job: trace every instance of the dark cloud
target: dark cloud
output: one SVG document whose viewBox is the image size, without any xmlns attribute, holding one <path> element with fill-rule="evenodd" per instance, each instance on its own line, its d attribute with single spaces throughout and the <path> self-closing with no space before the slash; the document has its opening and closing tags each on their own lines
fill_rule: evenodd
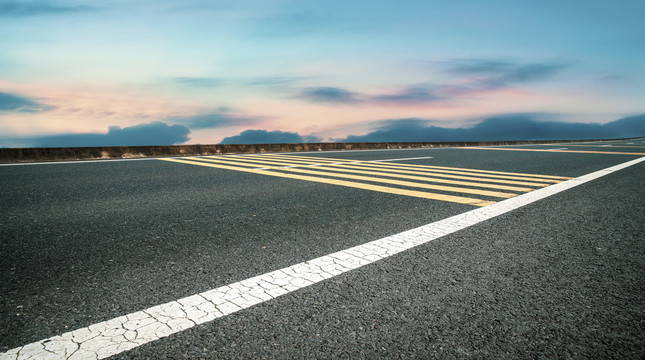
<svg viewBox="0 0 645 360">
<path fill-rule="evenodd" d="M 623 118 L 603 125 L 603 127 L 610 129 L 614 133 L 616 137 L 626 138 L 633 137 L 645 137 L 645 114 L 640 114 L 642 115 L 637 115 Z"/>
<path fill-rule="evenodd" d="M 237 115 L 230 113 L 230 110 L 226 108 L 221 108 L 216 112 L 186 117 L 175 117 L 167 119 L 170 122 L 182 124 L 192 129 L 200 129 L 215 128 L 231 126 L 251 125 L 260 122 L 264 118 L 256 117 L 246 117 Z"/>
<path fill-rule="evenodd" d="M 411 118 L 404 119 L 388 120 L 376 122 L 378 129 L 365 135 L 350 135 L 343 139 L 337 139 L 336 142 L 416 142 L 439 141 L 454 141 L 446 139 L 456 138 L 454 137 L 462 138 L 464 129 L 449 129 L 432 126 L 427 125 L 428 121 L 423 119 Z"/>
<path fill-rule="evenodd" d="M 514 69 L 515 65 L 508 62 L 499 61 L 482 59 L 462 59 L 460 60 L 455 60 L 443 63 L 443 65 L 447 68 L 446 71 L 455 74 L 470 76 L 472 75 L 493 74 L 499 74 L 506 73 Z"/>
<path fill-rule="evenodd" d="M 18 95 L 0 92 L 0 111 L 6 111 L 29 112 L 41 112 L 51 110 L 55 107 L 45 104 L 39 103 L 29 98 Z"/>
<path fill-rule="evenodd" d="M 509 62 L 473 59 L 469 60 L 457 60 L 447 63 L 442 63 L 447 72 L 460 78 L 454 83 L 421 83 L 404 87 L 395 92 L 372 95 L 364 94 L 337 87 L 313 87 L 302 90 L 295 96 L 310 102 L 332 104 L 365 104 L 398 105 L 423 104 L 450 101 L 463 97 L 512 87 L 517 84 L 532 82 L 552 77 L 566 67 L 563 63 L 547 62 L 527 64 L 517 64 Z"/>
<path fill-rule="evenodd" d="M 334 87 L 317 87 L 307 88 L 299 92 L 296 97 L 313 103 L 326 104 L 366 104 L 395 105 L 400 104 L 405 105 L 435 102 L 461 95 L 473 90 L 455 86 L 451 87 L 447 86 L 434 86 L 426 84 L 418 84 L 406 87 L 396 92 L 375 95 L 371 95 L 350 91 L 342 88 Z"/>
<path fill-rule="evenodd" d="M 428 125 L 428 121 L 421 119 L 410 119 L 388 120 L 375 123 L 377 129 L 365 135 L 351 135 L 343 139 L 336 139 L 340 142 L 440 142 L 463 141 L 546 140 L 572 140 L 610 138 L 621 138 L 645 136 L 645 114 L 621 119 L 604 124 L 573 123 L 554 121 L 538 121 L 535 114 L 511 114 L 488 118 L 470 128 L 445 128 Z"/>
<path fill-rule="evenodd" d="M 22 1 L 0 0 L 0 16 L 30 16 L 54 14 L 69 13 L 83 12 L 96 10 L 96 8 L 88 6 L 72 6 L 60 5 L 50 1 Z"/>
<path fill-rule="evenodd" d="M 94 133 L 86 134 L 67 134 L 47 136 L 30 139 L 33 147 L 81 147 L 104 146 L 131 146 L 154 145 L 168 145 L 184 143 L 189 139 L 190 130 L 184 126 L 180 125 L 168 125 L 162 122 L 153 122 L 153 123 L 137 125 L 129 127 L 121 128 L 117 126 L 111 126 L 106 134 L 98 134 Z"/>
<path fill-rule="evenodd" d="M 368 100 L 371 101 L 381 103 L 423 103 L 432 102 L 445 99 L 436 93 L 436 88 L 426 85 L 414 85 L 406 88 L 398 92 L 374 96 Z"/>
<path fill-rule="evenodd" d="M 483 59 L 470 59 L 466 60 L 456 60 L 451 63 L 446 63 L 446 72 L 459 76 L 476 77 L 469 86 L 476 90 L 504 88 L 513 84 L 535 81 L 550 78 L 566 67 L 563 63 L 555 62 L 547 62 L 528 64 L 517 64 L 509 62 L 487 60 Z"/>
<path fill-rule="evenodd" d="M 298 97 L 314 103 L 334 104 L 343 104 L 356 103 L 360 101 L 358 93 L 352 92 L 341 88 L 333 87 L 313 87 L 302 90 L 298 95 Z"/>
<path fill-rule="evenodd" d="M 297 133 L 290 132 L 259 130 L 247 130 L 237 135 L 224 138 L 221 142 L 221 144 L 257 144 L 280 143 L 302 143 L 319 142 L 322 140 L 318 137 L 309 135 L 307 136 L 302 136 Z"/>
</svg>

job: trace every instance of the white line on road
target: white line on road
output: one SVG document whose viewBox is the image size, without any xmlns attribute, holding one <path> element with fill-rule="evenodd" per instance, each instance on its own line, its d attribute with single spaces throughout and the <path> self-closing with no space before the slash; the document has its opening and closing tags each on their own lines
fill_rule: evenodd
<svg viewBox="0 0 645 360">
<path fill-rule="evenodd" d="M 161 159 L 158 157 L 150 157 L 148 158 L 137 158 L 115 159 L 111 159 L 89 160 L 82 160 L 60 161 L 38 162 L 10 163 L 6 163 L 0 164 L 0 166 L 18 166 L 41 165 L 51 165 L 74 164 L 99 163 L 119 162 L 124 161 L 135 161 L 154 160 Z"/>
<path fill-rule="evenodd" d="M 470 211 L 407 231 L 251 278 L 92 325 L 10 350 L 0 355 L 0 360 L 11 359 L 100 359 L 115 355 L 139 346 L 233 313 L 361 267 L 482 222 L 558 193 L 644 161 L 644 157 L 633 160 L 487 206 Z"/>
<path fill-rule="evenodd" d="M 379 162 L 398 161 L 416 160 L 421 159 L 430 159 L 434 157 L 413 157 L 411 158 L 405 158 L 393 159 L 375 160 L 370 160 L 372 161 Z"/>
</svg>

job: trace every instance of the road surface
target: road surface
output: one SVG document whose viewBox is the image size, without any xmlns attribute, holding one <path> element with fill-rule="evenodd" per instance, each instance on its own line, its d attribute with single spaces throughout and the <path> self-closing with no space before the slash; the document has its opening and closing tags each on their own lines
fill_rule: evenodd
<svg viewBox="0 0 645 360">
<path fill-rule="evenodd" d="M 110 357 L 119 359 L 180 358 L 642 358 L 645 354 L 645 161 L 645 139 L 614 142 L 492 147 L 270 154 L 118 161 L 93 161 L 0 166 L 0 359 Z"/>
</svg>

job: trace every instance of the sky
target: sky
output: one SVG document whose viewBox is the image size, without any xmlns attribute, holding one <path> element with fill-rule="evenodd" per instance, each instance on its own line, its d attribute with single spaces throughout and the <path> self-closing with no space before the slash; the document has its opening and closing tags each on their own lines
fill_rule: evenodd
<svg viewBox="0 0 645 360">
<path fill-rule="evenodd" d="M 206 144 L 241 142 L 394 141 L 410 141 L 491 137 L 580 137 L 645 136 L 645 20 L 644 0 L 450 0 L 323 0 L 108 0 L 0 0 L 0 147 L 184 144 Z"/>
</svg>

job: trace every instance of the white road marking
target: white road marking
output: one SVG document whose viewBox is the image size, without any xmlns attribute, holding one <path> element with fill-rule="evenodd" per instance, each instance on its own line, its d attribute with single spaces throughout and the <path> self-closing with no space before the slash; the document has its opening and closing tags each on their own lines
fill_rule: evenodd
<svg viewBox="0 0 645 360">
<path fill-rule="evenodd" d="M 407 158 L 391 159 L 377 160 L 373 160 L 371 161 L 379 162 L 398 161 L 416 160 L 421 159 L 431 159 L 434 157 L 429 157 L 417 157 Z"/>
<path fill-rule="evenodd" d="M 470 211 L 410 230 L 361 245 L 244 280 L 92 325 L 10 350 L 0 355 L 0 359 L 102 359 L 233 313 L 361 267 L 474 225 L 569 189 L 644 161 L 644 157 L 633 160 L 487 206 Z"/>
<path fill-rule="evenodd" d="M 152 160 L 156 160 L 161 159 L 158 157 L 152 157 L 148 158 L 140 158 L 118 159 L 110 159 L 88 160 L 81 160 L 61 161 L 39 162 L 10 163 L 4 163 L 0 164 L 0 166 L 17 166 L 40 165 L 49 165 L 72 164 L 97 163 L 102 163 L 126 161 L 137 161 Z"/>
</svg>

